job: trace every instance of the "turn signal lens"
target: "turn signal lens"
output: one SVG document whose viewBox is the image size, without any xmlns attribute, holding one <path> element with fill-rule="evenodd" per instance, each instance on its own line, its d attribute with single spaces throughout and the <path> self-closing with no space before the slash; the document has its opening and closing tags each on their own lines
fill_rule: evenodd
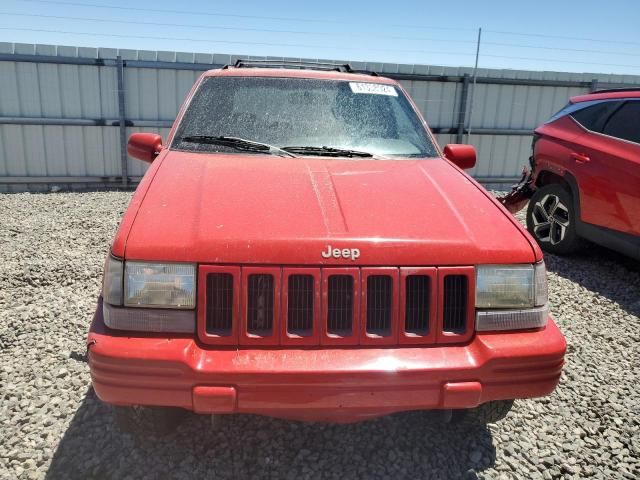
<svg viewBox="0 0 640 480">
<path fill-rule="evenodd" d="M 498 331 L 511 330 L 536 329 L 545 327 L 548 319 L 548 309 L 546 305 L 545 306 L 532 309 L 520 310 L 500 310 L 478 311 L 476 314 L 476 331 Z"/>
<path fill-rule="evenodd" d="M 535 265 L 535 306 L 542 306 L 548 304 L 548 288 L 546 270 L 546 266 L 543 260 Z"/>
<path fill-rule="evenodd" d="M 142 309 L 120 308 L 109 305 L 105 303 L 103 306 L 103 316 L 105 325 L 113 329 L 122 330 L 152 332 L 191 333 L 195 332 L 195 311 L 191 310 L 161 309 Z"/>
<path fill-rule="evenodd" d="M 105 303 L 113 305 L 122 305 L 123 285 L 123 262 L 109 254 L 105 262 L 103 278 L 103 284 L 102 295 Z"/>
</svg>

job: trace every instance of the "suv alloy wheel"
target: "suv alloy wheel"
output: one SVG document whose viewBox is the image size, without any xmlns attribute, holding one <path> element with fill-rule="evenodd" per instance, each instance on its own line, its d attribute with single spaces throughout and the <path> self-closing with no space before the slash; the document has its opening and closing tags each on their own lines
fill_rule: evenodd
<svg viewBox="0 0 640 480">
<path fill-rule="evenodd" d="M 576 217 L 572 195 L 560 184 L 550 184 L 537 189 L 531 198 L 527 209 L 526 220 L 528 230 L 540 245 L 542 249 L 551 253 L 562 254 L 572 253 L 579 247 L 580 239 L 576 233 Z"/>
</svg>

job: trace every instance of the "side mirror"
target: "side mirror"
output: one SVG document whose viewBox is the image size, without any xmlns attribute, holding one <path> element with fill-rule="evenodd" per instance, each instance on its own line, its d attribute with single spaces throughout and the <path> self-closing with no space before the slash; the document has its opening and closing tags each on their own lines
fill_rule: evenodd
<svg viewBox="0 0 640 480">
<path fill-rule="evenodd" d="M 477 155 L 474 146 L 463 144 L 447 144 L 444 148 L 444 156 L 453 163 L 462 169 L 470 169 L 474 167 L 476 163 L 476 159 Z"/>
<path fill-rule="evenodd" d="M 162 137 L 159 135 L 151 133 L 134 133 L 129 137 L 127 149 L 129 155 L 140 160 L 151 163 L 155 159 L 162 149 Z"/>
</svg>

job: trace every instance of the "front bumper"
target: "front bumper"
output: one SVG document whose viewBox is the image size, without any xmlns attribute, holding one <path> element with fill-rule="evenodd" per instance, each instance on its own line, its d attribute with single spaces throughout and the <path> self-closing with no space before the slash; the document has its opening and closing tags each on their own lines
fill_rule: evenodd
<svg viewBox="0 0 640 480">
<path fill-rule="evenodd" d="M 465 345 L 438 345 L 423 347 L 363 348 L 316 348 L 310 349 L 280 348 L 210 348 L 192 338 L 136 337 L 109 330 L 103 323 L 101 303 L 99 304 L 88 336 L 90 369 L 94 390 L 103 401 L 119 405 L 151 405 L 180 407 L 200 413 L 252 413 L 292 419 L 340 422 L 350 422 L 400 411 L 431 409 L 470 408 L 491 400 L 510 399 L 544 396 L 552 392 L 560 379 L 566 345 L 565 339 L 551 318 L 545 329 L 532 332 L 477 334 Z"/>
</svg>

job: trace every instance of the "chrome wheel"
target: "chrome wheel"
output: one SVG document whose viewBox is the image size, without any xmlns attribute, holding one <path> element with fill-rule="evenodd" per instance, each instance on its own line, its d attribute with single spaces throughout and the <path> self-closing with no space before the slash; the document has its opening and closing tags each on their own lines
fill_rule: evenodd
<svg viewBox="0 0 640 480">
<path fill-rule="evenodd" d="M 565 237 L 570 220 L 569 210 L 567 206 L 561 201 L 559 197 L 553 194 L 546 194 L 540 200 L 534 204 L 531 217 L 533 222 L 533 232 L 539 241 L 546 242 L 556 245 L 562 241 Z"/>
</svg>

